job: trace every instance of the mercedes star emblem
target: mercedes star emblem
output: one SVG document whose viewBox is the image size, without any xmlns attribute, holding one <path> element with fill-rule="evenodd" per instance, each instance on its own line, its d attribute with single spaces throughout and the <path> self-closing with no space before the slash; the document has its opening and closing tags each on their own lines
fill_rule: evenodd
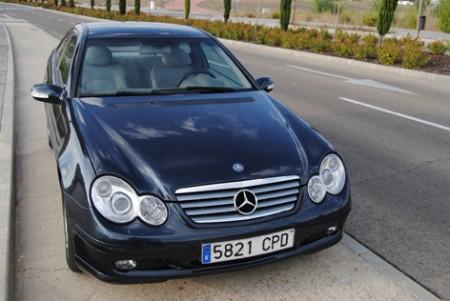
<svg viewBox="0 0 450 301">
<path fill-rule="evenodd" d="M 253 213 L 254 213 L 257 208 L 258 204 L 258 200 L 256 196 L 252 191 L 245 189 L 244 189 L 237 192 L 234 197 L 234 205 L 236 209 L 240 214 L 245 215 L 249 215 Z"/>
</svg>

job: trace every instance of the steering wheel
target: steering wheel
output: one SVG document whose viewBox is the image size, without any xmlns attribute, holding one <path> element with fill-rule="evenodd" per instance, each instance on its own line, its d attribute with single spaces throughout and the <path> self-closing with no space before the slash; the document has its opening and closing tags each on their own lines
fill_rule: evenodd
<svg viewBox="0 0 450 301">
<path fill-rule="evenodd" d="M 194 75 L 204 74 L 209 76 L 215 79 L 216 77 L 215 75 L 208 71 L 192 71 L 185 75 L 179 82 L 177 86 L 178 87 L 180 87 L 183 82 L 190 77 Z"/>
</svg>

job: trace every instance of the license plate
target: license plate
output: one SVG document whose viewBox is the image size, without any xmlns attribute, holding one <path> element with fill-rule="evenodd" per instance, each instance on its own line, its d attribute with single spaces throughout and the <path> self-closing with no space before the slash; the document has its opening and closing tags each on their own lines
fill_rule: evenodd
<svg viewBox="0 0 450 301">
<path fill-rule="evenodd" d="M 272 253 L 290 248 L 294 246 L 295 228 L 282 231 L 250 238 L 230 241 L 212 243 L 202 244 L 202 264 L 208 264 L 252 257 L 260 255 Z"/>
</svg>

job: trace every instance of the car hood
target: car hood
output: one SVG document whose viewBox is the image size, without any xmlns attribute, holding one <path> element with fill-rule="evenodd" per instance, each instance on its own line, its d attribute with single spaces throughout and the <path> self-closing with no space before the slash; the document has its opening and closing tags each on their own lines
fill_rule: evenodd
<svg viewBox="0 0 450 301">
<path fill-rule="evenodd" d="M 86 148 L 97 175 L 112 174 L 124 178 L 140 193 L 153 193 L 167 199 L 173 197 L 176 189 L 208 184 L 284 175 L 298 175 L 304 178 L 308 167 L 307 156 L 298 135 L 293 130 L 288 120 L 269 96 L 263 92 L 252 92 L 195 95 L 112 97 L 73 99 L 72 104 L 74 123 L 77 123 L 82 142 Z M 236 162 L 245 166 L 242 172 L 234 171 L 233 166 Z"/>
</svg>

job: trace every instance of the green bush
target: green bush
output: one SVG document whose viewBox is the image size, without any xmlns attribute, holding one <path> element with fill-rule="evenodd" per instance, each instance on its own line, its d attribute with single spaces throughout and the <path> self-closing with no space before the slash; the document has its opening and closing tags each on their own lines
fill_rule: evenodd
<svg viewBox="0 0 450 301">
<path fill-rule="evenodd" d="M 402 57 L 401 62 L 402 67 L 410 69 L 414 69 L 423 67 L 427 65 L 430 59 L 430 58 L 422 49 L 423 43 L 415 39 L 405 38 L 403 41 L 403 53 Z"/>
<path fill-rule="evenodd" d="M 402 50 L 401 46 L 400 41 L 394 38 L 390 39 L 386 39 L 381 47 L 379 47 L 378 52 L 378 61 L 383 64 L 388 65 L 392 65 L 400 62 L 400 61 L 402 57 Z"/>
<path fill-rule="evenodd" d="M 450 0 L 441 0 L 440 4 L 438 8 L 439 27 L 443 32 L 450 33 Z"/>
<path fill-rule="evenodd" d="M 220 38 L 244 41 L 299 50 L 306 50 L 319 53 L 334 54 L 344 57 L 353 57 L 361 60 L 376 59 L 383 64 L 400 64 L 407 68 L 421 68 L 426 65 L 430 57 L 423 51 L 421 43 L 413 39 L 387 39 L 382 47 L 378 47 L 378 38 L 374 35 L 368 35 L 362 36 L 341 31 L 337 31 L 335 39 L 326 29 L 319 30 L 302 28 L 283 31 L 279 28 L 273 28 L 260 25 L 252 25 L 244 23 L 227 23 L 220 21 L 176 18 L 167 16 L 160 16 L 143 13 L 139 15 L 132 11 L 121 15 L 119 11 L 109 12 L 105 10 L 79 7 L 57 7 L 52 1 L 48 3 L 28 2 L 20 2 L 28 5 L 39 6 L 51 9 L 59 9 L 65 12 L 117 21 L 140 21 L 183 24 L 202 29 Z M 434 52 L 442 52 L 444 47 L 449 47 L 443 42 L 434 42 L 428 48 Z M 120 0 L 122 5 L 126 1 Z M 9 0 L 14 3 L 18 0 Z"/>
<path fill-rule="evenodd" d="M 352 14 L 348 11 L 344 11 L 340 13 L 339 17 L 339 21 L 344 24 L 351 24 L 353 20 L 352 18 Z"/>
<path fill-rule="evenodd" d="M 378 18 L 378 15 L 376 11 L 369 11 L 365 13 L 364 14 L 362 18 L 362 23 L 367 26 L 376 26 Z"/>
<path fill-rule="evenodd" d="M 355 58 L 362 60 L 373 59 L 377 57 L 378 43 L 378 37 L 372 34 L 368 34 L 370 35 L 366 35 L 360 39 L 360 43 L 355 44 L 353 48 L 353 54 Z"/>
<path fill-rule="evenodd" d="M 334 13 L 336 9 L 336 4 L 331 0 L 313 0 L 312 6 L 311 8 L 313 12 L 318 13 L 327 12 Z"/>
<path fill-rule="evenodd" d="M 449 47 L 448 43 L 447 43 L 444 41 L 435 41 L 429 44 L 428 43 L 428 48 L 433 54 L 437 54 L 442 55 L 446 53 L 448 51 Z"/>
<path fill-rule="evenodd" d="M 272 19 L 279 19 L 280 17 L 280 13 L 278 12 L 272 12 Z"/>
</svg>

